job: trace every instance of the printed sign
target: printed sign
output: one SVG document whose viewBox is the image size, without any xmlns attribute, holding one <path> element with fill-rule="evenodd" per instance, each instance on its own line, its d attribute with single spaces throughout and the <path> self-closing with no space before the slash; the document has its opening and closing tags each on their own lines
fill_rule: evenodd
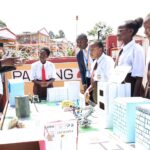
<svg viewBox="0 0 150 150">
<path fill-rule="evenodd" d="M 77 126 L 77 120 L 68 120 L 64 121 L 60 121 L 50 122 L 45 125 L 45 129 L 44 133 L 46 138 L 48 134 L 49 135 L 51 136 L 51 140 L 54 141 L 52 140 L 57 140 L 63 138 L 68 138 L 66 137 L 71 138 L 77 138 L 77 131 L 78 133 Z"/>
<path fill-rule="evenodd" d="M 56 72 L 57 76 L 56 81 L 67 80 L 79 80 L 78 74 L 79 70 L 78 68 L 64 68 L 60 69 L 56 69 Z M 12 78 L 15 79 L 22 79 L 26 82 L 30 82 L 31 81 L 30 78 L 31 70 L 16 70 L 12 71 Z"/>
</svg>

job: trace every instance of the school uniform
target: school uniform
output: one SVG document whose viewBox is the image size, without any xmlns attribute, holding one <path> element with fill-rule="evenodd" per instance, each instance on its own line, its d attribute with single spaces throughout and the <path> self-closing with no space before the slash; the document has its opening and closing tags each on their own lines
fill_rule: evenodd
<svg viewBox="0 0 150 150">
<path fill-rule="evenodd" d="M 146 51 L 145 58 L 146 62 L 145 60 L 146 64 L 145 62 L 145 69 L 143 79 L 143 84 L 145 88 L 147 81 L 147 74 L 149 69 L 150 71 L 150 64 L 149 66 L 150 58 L 150 45 Z"/>
<path fill-rule="evenodd" d="M 90 51 L 86 49 L 82 50 L 80 50 L 77 55 L 77 60 L 80 72 L 81 79 L 82 85 L 87 85 L 87 87 L 89 87 L 91 83 L 91 75 L 90 73 L 91 69 L 91 65 L 93 62 L 93 61 L 90 55 Z M 90 92 L 90 100 L 93 101 L 92 92 Z"/>
<path fill-rule="evenodd" d="M 90 85 L 90 81 L 91 75 L 90 76 L 91 65 L 93 62 L 93 61 L 90 56 L 89 50 L 80 50 L 77 55 L 77 60 L 80 72 L 82 84 L 85 85 L 86 83 L 87 87 Z"/>
<path fill-rule="evenodd" d="M 150 84 L 148 82 L 148 78 L 147 74 L 148 76 L 148 71 L 150 71 L 150 46 L 149 46 L 146 53 L 146 64 L 145 71 L 143 79 L 143 84 L 145 88 L 145 91 L 144 96 L 150 99 Z"/>
<path fill-rule="evenodd" d="M 94 67 L 95 63 L 97 63 L 97 67 L 94 73 L 94 81 L 98 81 L 107 82 L 109 80 L 109 76 L 110 77 L 112 72 L 114 68 L 114 63 L 113 59 L 109 56 L 103 53 L 100 57 L 100 58 L 94 61 L 93 65 Z"/>
<path fill-rule="evenodd" d="M 131 70 L 128 74 L 125 80 L 125 82 L 127 82 L 131 83 L 131 95 L 132 97 L 134 92 L 135 86 L 135 82 L 136 84 L 137 77 L 142 77 L 143 79 L 145 66 L 144 51 L 140 45 L 134 42 L 136 41 L 133 40 L 129 42 L 129 43 L 122 47 L 122 51 L 123 50 L 120 56 L 119 57 L 118 62 L 118 66 L 131 66 Z"/>
<path fill-rule="evenodd" d="M 30 78 L 32 81 L 35 80 L 43 82 L 42 77 L 42 71 L 43 63 L 42 65 L 41 61 L 38 61 L 34 63 L 31 66 L 31 74 Z M 45 65 L 44 63 L 45 75 L 45 82 L 48 81 L 52 80 L 50 79 L 55 79 L 56 77 L 56 70 L 54 64 L 52 62 L 46 61 Z M 38 95 L 40 99 L 46 99 L 47 95 L 47 88 L 49 88 L 53 87 L 53 86 L 52 82 L 48 87 L 42 87 L 39 85 L 35 83 L 34 82 L 33 91 L 34 95 Z"/>
<path fill-rule="evenodd" d="M 94 88 L 93 92 L 94 102 L 97 103 L 97 81 L 107 82 L 109 79 L 114 68 L 114 60 L 109 56 L 103 53 L 98 59 L 93 62 L 92 68 L 94 84 Z M 97 66 L 95 69 L 96 64 Z"/>
</svg>

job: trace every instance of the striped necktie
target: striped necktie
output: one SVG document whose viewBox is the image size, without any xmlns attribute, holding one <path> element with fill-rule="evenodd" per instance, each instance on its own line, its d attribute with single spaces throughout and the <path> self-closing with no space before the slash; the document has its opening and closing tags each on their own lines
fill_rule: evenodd
<svg viewBox="0 0 150 150">
<path fill-rule="evenodd" d="M 46 79 L 46 75 L 45 71 L 44 64 L 42 64 L 42 81 L 45 81 Z"/>
<path fill-rule="evenodd" d="M 91 73 L 91 78 L 94 78 L 94 75 L 96 70 L 98 66 L 98 63 L 96 62 L 93 68 L 92 75 Z"/>
<path fill-rule="evenodd" d="M 121 49 L 119 53 L 119 57 L 120 57 L 123 51 L 123 49 Z"/>
<path fill-rule="evenodd" d="M 96 62 L 93 69 L 95 71 L 97 69 L 98 63 Z"/>
<path fill-rule="evenodd" d="M 123 50 L 122 48 L 119 52 L 118 56 L 115 62 L 115 68 L 118 64 L 119 58 L 121 55 L 123 51 Z"/>
</svg>

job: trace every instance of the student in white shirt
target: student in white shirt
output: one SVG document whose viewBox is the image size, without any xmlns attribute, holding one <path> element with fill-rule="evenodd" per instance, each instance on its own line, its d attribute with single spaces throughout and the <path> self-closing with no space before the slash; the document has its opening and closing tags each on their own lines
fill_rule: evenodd
<svg viewBox="0 0 150 150">
<path fill-rule="evenodd" d="M 145 17 L 143 25 L 144 27 L 145 32 L 144 30 L 146 37 L 147 35 L 147 37 L 149 41 L 150 44 L 150 13 Z M 148 85 L 146 85 L 150 87 L 150 56 L 149 55 L 145 58 L 147 58 L 146 62 L 148 63 L 148 67 L 146 68 L 147 70 L 147 79 L 148 83 L 147 81 Z M 149 98 L 150 98 L 150 92 L 144 94 L 147 94 L 145 96 Z M 148 54 L 150 54 L 150 45 L 147 53 Z"/>
<path fill-rule="evenodd" d="M 144 74 L 145 63 L 144 56 L 144 51 L 142 47 L 133 40 L 133 38 L 136 34 L 141 26 L 142 26 L 143 20 L 142 18 L 137 18 L 139 19 L 125 21 L 125 22 L 118 27 L 118 32 L 117 37 L 118 35 L 118 40 L 123 42 L 122 51 L 119 52 L 121 52 L 118 60 L 118 65 L 121 66 L 131 66 L 131 72 L 129 73 L 128 74 L 125 80 L 125 82 L 127 82 L 131 83 L 131 96 L 141 96 L 142 86 L 142 81 Z"/>
<path fill-rule="evenodd" d="M 91 79 L 91 84 L 88 89 L 87 89 L 85 93 L 85 97 L 87 96 L 89 92 L 93 91 L 94 102 L 97 103 L 97 81 L 101 81 L 106 82 L 108 81 L 114 68 L 114 62 L 112 58 L 104 53 L 104 47 L 102 42 L 100 41 L 95 41 L 94 43 L 90 45 L 90 54 L 93 60 L 94 59 L 96 60 L 93 63 L 91 73 L 92 74 Z"/>
<path fill-rule="evenodd" d="M 47 94 L 47 88 L 53 87 L 53 83 L 56 77 L 56 70 L 54 64 L 52 62 L 48 61 L 47 60 L 50 54 L 50 50 L 49 49 L 44 47 L 44 48 L 41 49 L 39 53 L 39 58 L 40 60 L 36 62 L 31 65 L 31 79 L 33 82 L 34 83 L 33 90 L 34 95 L 38 95 L 40 99 L 45 100 L 46 100 Z M 44 67 L 43 69 L 45 69 L 45 76 L 44 78 L 46 79 L 42 79 L 42 71 L 42 67 Z"/>
</svg>

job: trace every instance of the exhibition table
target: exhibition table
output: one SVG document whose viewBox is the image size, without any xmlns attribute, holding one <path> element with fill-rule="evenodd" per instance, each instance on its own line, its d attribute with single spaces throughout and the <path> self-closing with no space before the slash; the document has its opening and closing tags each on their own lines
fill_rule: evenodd
<svg viewBox="0 0 150 150">
<path fill-rule="evenodd" d="M 67 120 L 72 119 L 70 118 L 75 119 L 75 118 L 72 112 L 64 112 L 59 102 L 46 102 L 42 101 L 41 103 L 31 104 L 30 103 L 30 108 L 31 112 L 29 118 L 19 119 L 19 121 L 23 123 L 26 127 L 24 129 L 12 129 L 8 130 L 8 127 L 11 119 L 12 120 L 15 116 L 16 118 L 15 108 L 11 107 L 8 104 L 8 107 L 4 121 L 3 128 L 2 126 L 2 130 L 0 133 L 0 138 L 3 138 L 2 135 L 6 135 L 2 133 L 5 132 L 15 132 L 15 130 L 17 130 L 17 132 L 25 132 L 21 130 L 27 130 L 26 134 L 30 137 L 32 135 L 33 139 L 32 138 L 30 139 L 29 137 L 29 141 L 32 141 L 37 135 L 37 139 L 44 139 L 44 133 L 43 124 L 46 122 L 50 122 L 56 120 L 58 119 L 56 118 L 62 118 L 62 120 L 67 119 Z M 84 128 L 79 127 L 78 140 L 77 144 L 78 150 L 82 150 L 84 149 L 89 150 L 93 149 L 94 150 L 134 150 L 134 144 L 129 144 L 122 142 L 119 138 L 114 135 L 112 129 L 106 129 L 103 127 L 103 123 L 101 119 L 100 112 L 97 105 L 96 107 L 95 105 L 95 110 L 94 112 L 89 118 L 92 122 L 90 127 Z M 67 113 L 68 117 L 69 118 L 63 118 L 63 113 Z M 8 143 L 11 143 L 11 139 L 10 137 Z M 0 142 L 0 147 L 2 143 L 3 144 L 4 143 Z M 40 148 L 40 150 L 45 150 L 41 148 Z M 68 144 L 72 144 L 70 143 L 68 142 Z M 7 142 L 6 140 L 5 143 Z"/>
</svg>

